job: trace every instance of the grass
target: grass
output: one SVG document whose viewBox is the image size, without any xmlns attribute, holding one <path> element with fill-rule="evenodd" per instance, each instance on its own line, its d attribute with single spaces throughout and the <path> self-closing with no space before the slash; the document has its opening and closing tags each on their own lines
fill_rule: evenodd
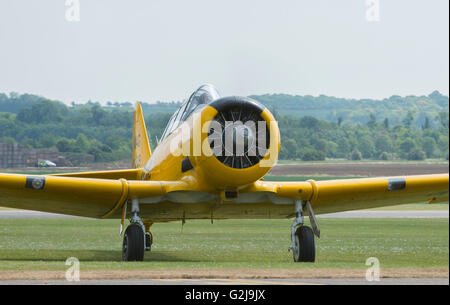
<svg viewBox="0 0 450 305">
<path fill-rule="evenodd" d="M 69 257 L 77 257 L 81 262 L 81 271 L 92 270 L 146 271 L 153 270 L 208 270 L 212 269 L 231 270 L 311 270 L 345 269 L 354 270 L 367 268 L 365 262 L 368 257 L 376 257 L 380 260 L 381 268 L 410 268 L 424 270 L 432 268 L 449 269 L 449 219 L 319 219 L 323 238 L 317 240 L 317 262 L 313 264 L 297 264 L 292 262 L 292 254 L 286 250 L 290 245 L 290 232 L 291 220 L 236 220 L 216 221 L 213 226 L 207 221 L 188 221 L 182 230 L 181 223 L 155 224 L 152 228 L 155 240 L 151 254 L 147 252 L 145 262 L 134 263 L 121 261 L 121 248 L 122 238 L 118 235 L 119 221 L 82 219 L 0 219 L 0 271 L 24 272 L 32 270 L 53 271 L 66 271 L 65 260 Z M 410 204 L 379 209 L 387 210 L 448 210 L 448 204 Z M 318 180 L 353 178 L 357 177 L 318 176 L 313 177 L 268 175 L 264 178 L 268 181 L 298 181 L 311 179 Z"/>
<path fill-rule="evenodd" d="M 217 221 L 212 225 L 207 221 L 188 221 L 182 230 L 181 223 L 155 224 L 152 229 L 155 238 L 155 242 L 151 253 L 146 253 L 145 261 L 137 263 L 121 262 L 121 238 L 118 234 L 119 222 L 110 220 L 72 219 L 0 219 L 0 271 L 5 270 L 23 271 L 28 270 L 66 270 L 65 261 L 68 257 L 77 257 L 81 262 L 81 270 L 161 270 L 226 268 L 287 269 L 319 268 L 345 268 L 349 269 L 366 268 L 365 262 L 368 257 L 377 257 L 384 268 L 449 268 L 449 219 L 319 219 L 323 237 L 317 241 L 317 262 L 313 264 L 297 264 L 292 262 L 292 254 L 286 250 L 290 245 L 290 230 L 291 220 L 253 220 L 239 221 L 235 220 Z"/>
</svg>

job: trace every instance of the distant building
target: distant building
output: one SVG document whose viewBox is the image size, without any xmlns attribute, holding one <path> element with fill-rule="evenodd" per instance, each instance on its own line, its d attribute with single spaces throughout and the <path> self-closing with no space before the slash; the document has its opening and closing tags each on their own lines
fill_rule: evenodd
<svg viewBox="0 0 450 305">
<path fill-rule="evenodd" d="M 9 143 L 0 143 L 0 168 L 13 168 L 36 167 L 39 159 L 49 160 L 53 162 L 58 166 L 71 166 L 70 162 L 68 162 L 65 158 L 60 156 L 58 149 L 28 149 L 19 144 Z"/>
</svg>

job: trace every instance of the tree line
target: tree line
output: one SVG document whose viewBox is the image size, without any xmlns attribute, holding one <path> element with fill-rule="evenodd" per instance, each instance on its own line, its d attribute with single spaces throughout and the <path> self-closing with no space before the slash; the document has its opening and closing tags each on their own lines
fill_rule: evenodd
<svg viewBox="0 0 450 305">
<path fill-rule="evenodd" d="M 301 117 L 279 113 L 277 106 L 271 108 L 279 124 L 282 144 L 279 159 L 297 159 L 307 161 L 316 161 L 332 158 L 388 160 L 400 159 L 419 160 L 430 158 L 448 159 L 449 143 L 449 129 L 448 110 L 436 112 L 433 116 L 425 114 L 422 125 L 415 124 L 419 115 L 414 109 L 407 110 L 393 122 L 389 116 L 380 119 L 372 112 L 366 112 L 367 119 L 365 123 L 346 120 L 342 118 L 335 121 L 328 121 L 309 116 Z M 11 104 L 10 98 L 2 100 L 0 95 L 0 138 L 0 142 L 19 143 L 28 148 L 56 148 L 69 159 L 76 160 L 80 154 L 89 154 L 94 156 L 95 161 L 104 162 L 130 158 L 131 154 L 132 122 L 132 108 L 126 106 L 102 105 L 98 103 L 76 104 L 69 106 L 62 103 L 30 95 L 24 95 L 24 100 L 19 103 L 22 107 L 12 107 L 10 112 L 7 103 Z M 145 118 L 150 137 L 151 147 L 155 147 L 172 113 L 180 105 L 179 101 L 170 103 L 144 104 Z M 20 101 L 22 96 L 12 97 Z"/>
</svg>

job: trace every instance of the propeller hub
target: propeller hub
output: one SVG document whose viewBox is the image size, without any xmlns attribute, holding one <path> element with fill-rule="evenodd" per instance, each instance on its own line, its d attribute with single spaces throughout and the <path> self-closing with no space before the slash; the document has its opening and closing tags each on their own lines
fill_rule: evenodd
<svg viewBox="0 0 450 305">
<path fill-rule="evenodd" d="M 226 97 L 214 101 L 209 105 L 217 110 L 217 114 L 211 123 L 208 136 L 213 153 L 220 162 L 229 167 L 239 169 L 243 169 L 255 166 L 265 156 L 270 144 L 270 135 L 268 131 L 266 120 L 261 116 L 265 108 L 257 102 L 249 98 L 241 97 Z"/>
<path fill-rule="evenodd" d="M 227 153 L 231 155 L 238 156 L 242 156 L 246 153 L 253 147 L 255 140 L 254 132 L 252 129 L 240 122 L 235 122 L 225 127 L 224 131 L 223 139 L 224 143 L 223 144 Z"/>
</svg>

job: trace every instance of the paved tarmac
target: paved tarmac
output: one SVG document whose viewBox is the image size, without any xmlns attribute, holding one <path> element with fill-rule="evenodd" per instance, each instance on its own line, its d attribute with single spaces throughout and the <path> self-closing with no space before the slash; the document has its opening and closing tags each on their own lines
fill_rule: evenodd
<svg viewBox="0 0 450 305">
<path fill-rule="evenodd" d="M 0 210 L 0 219 L 3 218 L 78 218 L 75 216 L 66 215 L 49 213 L 27 210 Z"/>
<path fill-rule="evenodd" d="M 362 210 L 358 211 L 351 211 L 328 214 L 319 215 L 316 217 L 323 218 L 449 218 L 449 211 L 440 210 L 432 211 L 411 211 L 407 210 L 403 211 L 371 211 Z"/>
<path fill-rule="evenodd" d="M 449 285 L 449 278 L 381 278 L 380 281 L 374 281 L 370 282 L 365 279 L 344 278 L 342 279 L 122 279 L 100 280 L 81 280 L 78 282 L 69 282 L 65 280 L 8 280 L 0 281 L 0 285 Z"/>
<path fill-rule="evenodd" d="M 329 214 L 318 215 L 319 218 L 449 218 L 449 211 L 377 211 L 372 211 L 362 210 L 360 211 L 352 211 Z M 47 213 L 34 211 L 16 210 L 0 210 L 0 219 L 3 218 L 74 218 L 75 216 L 62 215 L 58 214 Z"/>
</svg>

